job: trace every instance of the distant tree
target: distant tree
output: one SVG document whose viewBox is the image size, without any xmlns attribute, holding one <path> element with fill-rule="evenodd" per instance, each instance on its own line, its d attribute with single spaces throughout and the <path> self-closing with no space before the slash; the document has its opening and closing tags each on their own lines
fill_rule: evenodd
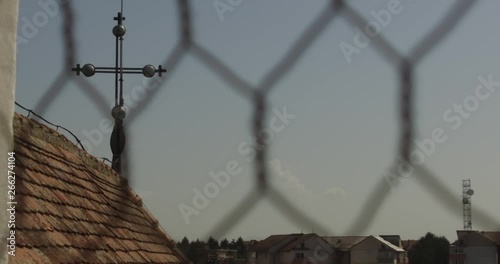
<svg viewBox="0 0 500 264">
<path fill-rule="evenodd" d="M 238 250 L 237 254 L 237 258 L 240 259 L 247 259 L 248 255 L 247 249 L 243 239 L 241 238 L 243 237 L 239 237 L 236 242 L 236 249 Z"/>
<path fill-rule="evenodd" d="M 233 238 L 229 244 L 229 248 L 234 250 L 237 249 L 236 240 L 234 239 Z"/>
<path fill-rule="evenodd" d="M 211 236 L 210 237 L 207 242 L 208 247 L 211 249 L 217 249 L 219 248 L 219 244 L 218 241 Z"/>
<path fill-rule="evenodd" d="M 220 242 L 220 248 L 225 249 L 229 249 L 230 243 L 229 245 L 229 241 L 225 238 Z"/>
<path fill-rule="evenodd" d="M 416 244 L 409 250 L 408 255 L 410 264 L 449 264 L 449 248 L 450 244 L 448 240 L 444 237 L 439 237 L 429 232 L 425 236 L 420 238 Z"/>
<path fill-rule="evenodd" d="M 176 246 L 184 255 L 184 252 L 181 247 L 181 242 L 176 242 Z"/>
<path fill-rule="evenodd" d="M 189 239 L 188 241 L 187 237 L 184 237 L 181 242 L 179 242 L 178 241 L 177 246 L 185 256 L 189 252 L 190 244 Z"/>
<path fill-rule="evenodd" d="M 186 255 L 187 257 L 195 263 L 201 263 L 203 258 L 202 250 L 205 246 L 205 242 L 201 241 L 198 239 L 195 241 L 191 241 L 189 249 L 187 254 Z"/>
</svg>

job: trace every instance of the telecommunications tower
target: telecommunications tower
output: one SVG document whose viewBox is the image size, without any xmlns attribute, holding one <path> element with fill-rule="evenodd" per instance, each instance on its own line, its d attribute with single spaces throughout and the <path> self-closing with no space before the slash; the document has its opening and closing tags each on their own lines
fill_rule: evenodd
<svg viewBox="0 0 500 264">
<path fill-rule="evenodd" d="M 471 189 L 471 183 L 470 179 L 466 180 L 463 180 L 462 189 L 463 187 L 463 194 L 462 198 L 463 206 L 463 214 L 464 230 L 468 230 L 468 231 L 472 230 L 472 212 L 471 197 L 474 193 L 473 189 Z"/>
</svg>

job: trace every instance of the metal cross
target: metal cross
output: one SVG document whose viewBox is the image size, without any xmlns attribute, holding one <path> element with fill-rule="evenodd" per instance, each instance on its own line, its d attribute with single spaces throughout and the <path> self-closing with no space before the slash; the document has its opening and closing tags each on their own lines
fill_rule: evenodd
<svg viewBox="0 0 500 264">
<path fill-rule="evenodd" d="M 123 37 L 126 33 L 126 29 L 123 25 L 124 18 L 122 12 L 118 12 L 118 16 L 113 18 L 117 22 L 112 31 L 116 39 L 116 52 L 115 67 L 96 67 L 91 64 L 85 64 L 82 68 L 79 63 L 72 70 L 78 75 L 82 74 L 87 77 L 91 77 L 97 73 L 108 73 L 115 74 L 115 105 L 112 110 L 112 115 L 115 121 L 115 123 L 111 137 L 110 144 L 113 155 L 112 166 L 115 171 L 120 174 L 121 172 L 121 157 L 125 144 L 125 135 L 123 127 L 123 121 L 126 115 L 126 110 L 124 106 L 123 93 L 123 74 L 143 74 L 145 77 L 150 78 L 154 77 L 157 72 L 161 78 L 163 72 L 168 71 L 159 65 L 157 70 L 153 65 L 147 65 L 142 68 L 123 68 Z"/>
</svg>

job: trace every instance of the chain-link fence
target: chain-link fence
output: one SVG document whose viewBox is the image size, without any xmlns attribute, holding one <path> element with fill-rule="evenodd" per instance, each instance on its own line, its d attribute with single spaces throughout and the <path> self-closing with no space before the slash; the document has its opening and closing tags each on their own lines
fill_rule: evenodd
<svg viewBox="0 0 500 264">
<path fill-rule="evenodd" d="M 314 218 L 305 214 L 269 183 L 268 153 L 271 146 L 267 146 L 263 133 L 264 123 L 271 109 L 268 98 L 276 84 L 288 74 L 297 62 L 311 46 L 314 41 L 322 35 L 327 27 L 338 19 L 344 19 L 353 26 L 364 28 L 368 21 L 349 5 L 347 1 L 331 0 L 290 48 L 283 57 L 265 76 L 259 84 L 255 86 L 247 82 L 197 40 L 193 34 L 193 22 L 191 0 L 178 0 L 177 5 L 180 22 L 180 39 L 172 53 L 167 56 L 163 64 L 168 69 L 173 69 L 189 53 L 239 94 L 251 102 L 253 106 L 252 133 L 256 140 L 256 157 L 254 162 L 255 174 L 255 185 L 252 192 L 233 210 L 228 212 L 218 224 L 207 232 L 215 237 L 221 237 L 228 232 L 250 212 L 261 200 L 268 199 L 276 209 L 296 224 L 310 227 L 320 234 L 333 234 L 337 232 L 322 225 Z M 469 0 L 465 1 L 457 0 L 435 28 L 421 39 L 408 54 L 401 54 L 390 44 L 382 34 L 372 39 L 373 46 L 394 68 L 398 72 L 399 96 L 399 155 L 408 161 L 412 152 L 415 127 L 415 115 L 414 96 L 415 92 L 414 71 L 419 62 L 441 43 L 474 5 L 479 1 Z M 62 33 L 64 37 L 64 50 L 65 66 L 53 82 L 50 88 L 34 108 L 34 112 L 42 116 L 69 82 L 75 82 L 78 86 L 91 100 L 97 109 L 105 113 L 109 112 L 108 105 L 94 86 L 84 79 L 76 77 L 71 71 L 75 64 L 75 57 L 76 52 L 74 22 L 74 10 L 72 1 L 68 1 L 62 6 L 63 14 Z M 388 185 L 388 179 L 380 178 L 368 196 L 367 201 L 345 234 L 362 234 L 369 227 L 374 216 L 388 198 L 391 188 L 395 187 L 404 176 L 398 171 L 399 159 L 395 158 L 390 170 L 396 175 Z M 452 190 L 441 181 L 428 169 L 423 165 L 415 168 L 414 177 L 443 208 L 457 217 L 462 217 L 460 206 Z M 132 126 L 162 89 L 154 89 L 127 116 L 127 126 Z M 498 221 L 482 210 L 474 209 L 474 219 L 477 224 L 483 226 L 498 226 Z M 123 172 L 127 177 L 128 167 L 133 165 L 127 160 L 128 154 L 124 153 Z M 163 81 L 168 80 L 171 75 L 167 74 Z"/>
</svg>

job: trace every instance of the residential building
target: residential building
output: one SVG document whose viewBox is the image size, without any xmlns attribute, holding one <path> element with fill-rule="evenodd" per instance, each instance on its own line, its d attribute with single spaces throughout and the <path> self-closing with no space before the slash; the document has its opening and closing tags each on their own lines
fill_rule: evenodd
<svg viewBox="0 0 500 264">
<path fill-rule="evenodd" d="M 404 249 L 408 254 L 408 251 L 412 249 L 418 242 L 418 240 L 401 240 L 403 250 Z"/>
<path fill-rule="evenodd" d="M 350 258 L 351 264 L 391 264 L 408 263 L 408 262 L 405 250 L 398 246 L 386 240 L 380 236 L 370 236 L 353 246 L 350 250 Z"/>
<path fill-rule="evenodd" d="M 227 263 L 233 263 L 236 261 L 243 261 L 238 259 L 238 250 L 232 249 L 211 249 L 207 246 L 206 246 L 198 251 L 201 253 L 201 259 L 199 260 L 203 263 L 220 263 L 218 264 Z"/>
<path fill-rule="evenodd" d="M 449 264 L 500 264 L 500 231 L 493 232 L 477 231 L 457 231 L 457 235 L 458 239 L 450 245 L 450 253 Z"/>
<path fill-rule="evenodd" d="M 273 235 L 259 242 L 250 248 L 250 258 L 248 263 L 255 264 L 269 264 L 282 263 L 303 264 L 310 263 L 353 264 L 404 264 L 409 263 L 406 251 L 402 248 L 405 246 L 409 248 L 415 241 L 402 241 L 399 235 L 367 236 L 328 236 L 320 237 L 315 234 L 290 234 L 288 235 Z"/>
<path fill-rule="evenodd" d="M 273 264 L 318 263 L 334 263 L 335 257 L 335 248 L 321 237 L 313 233 L 309 234 L 299 234 L 277 235 L 273 235 L 255 244 L 250 250 L 250 258 L 249 263 L 260 264 Z"/>
<path fill-rule="evenodd" d="M 252 247 L 258 243 L 258 241 L 256 240 L 246 240 L 248 241 L 244 241 L 245 247 L 248 249 Z"/>
<path fill-rule="evenodd" d="M 380 237 L 392 244 L 400 248 L 404 248 L 403 247 L 402 241 L 399 235 L 380 235 Z"/>
<path fill-rule="evenodd" d="M 16 180 L 15 201 L 17 201 L 15 226 L 11 230 L 15 232 L 15 257 L 10 257 L 9 263 L 181 263 L 191 263 L 176 247 L 175 243 L 167 234 L 143 204 L 141 198 L 131 189 L 126 180 L 113 171 L 112 168 L 85 152 L 53 129 L 25 117 L 16 114 L 14 118 L 14 148 L 16 160 L 15 170 Z"/>
<path fill-rule="evenodd" d="M 367 238 L 367 236 L 323 236 L 322 238 L 331 244 L 335 248 L 336 252 L 335 264 L 351 264 L 351 256 L 350 251 L 352 247 Z"/>
<path fill-rule="evenodd" d="M 276 256 L 279 249 L 302 235 L 300 234 L 288 234 L 286 235 L 272 235 L 265 239 L 259 242 L 249 249 L 250 255 L 249 262 L 255 264 L 266 264 L 279 263 L 279 256 Z"/>
</svg>

